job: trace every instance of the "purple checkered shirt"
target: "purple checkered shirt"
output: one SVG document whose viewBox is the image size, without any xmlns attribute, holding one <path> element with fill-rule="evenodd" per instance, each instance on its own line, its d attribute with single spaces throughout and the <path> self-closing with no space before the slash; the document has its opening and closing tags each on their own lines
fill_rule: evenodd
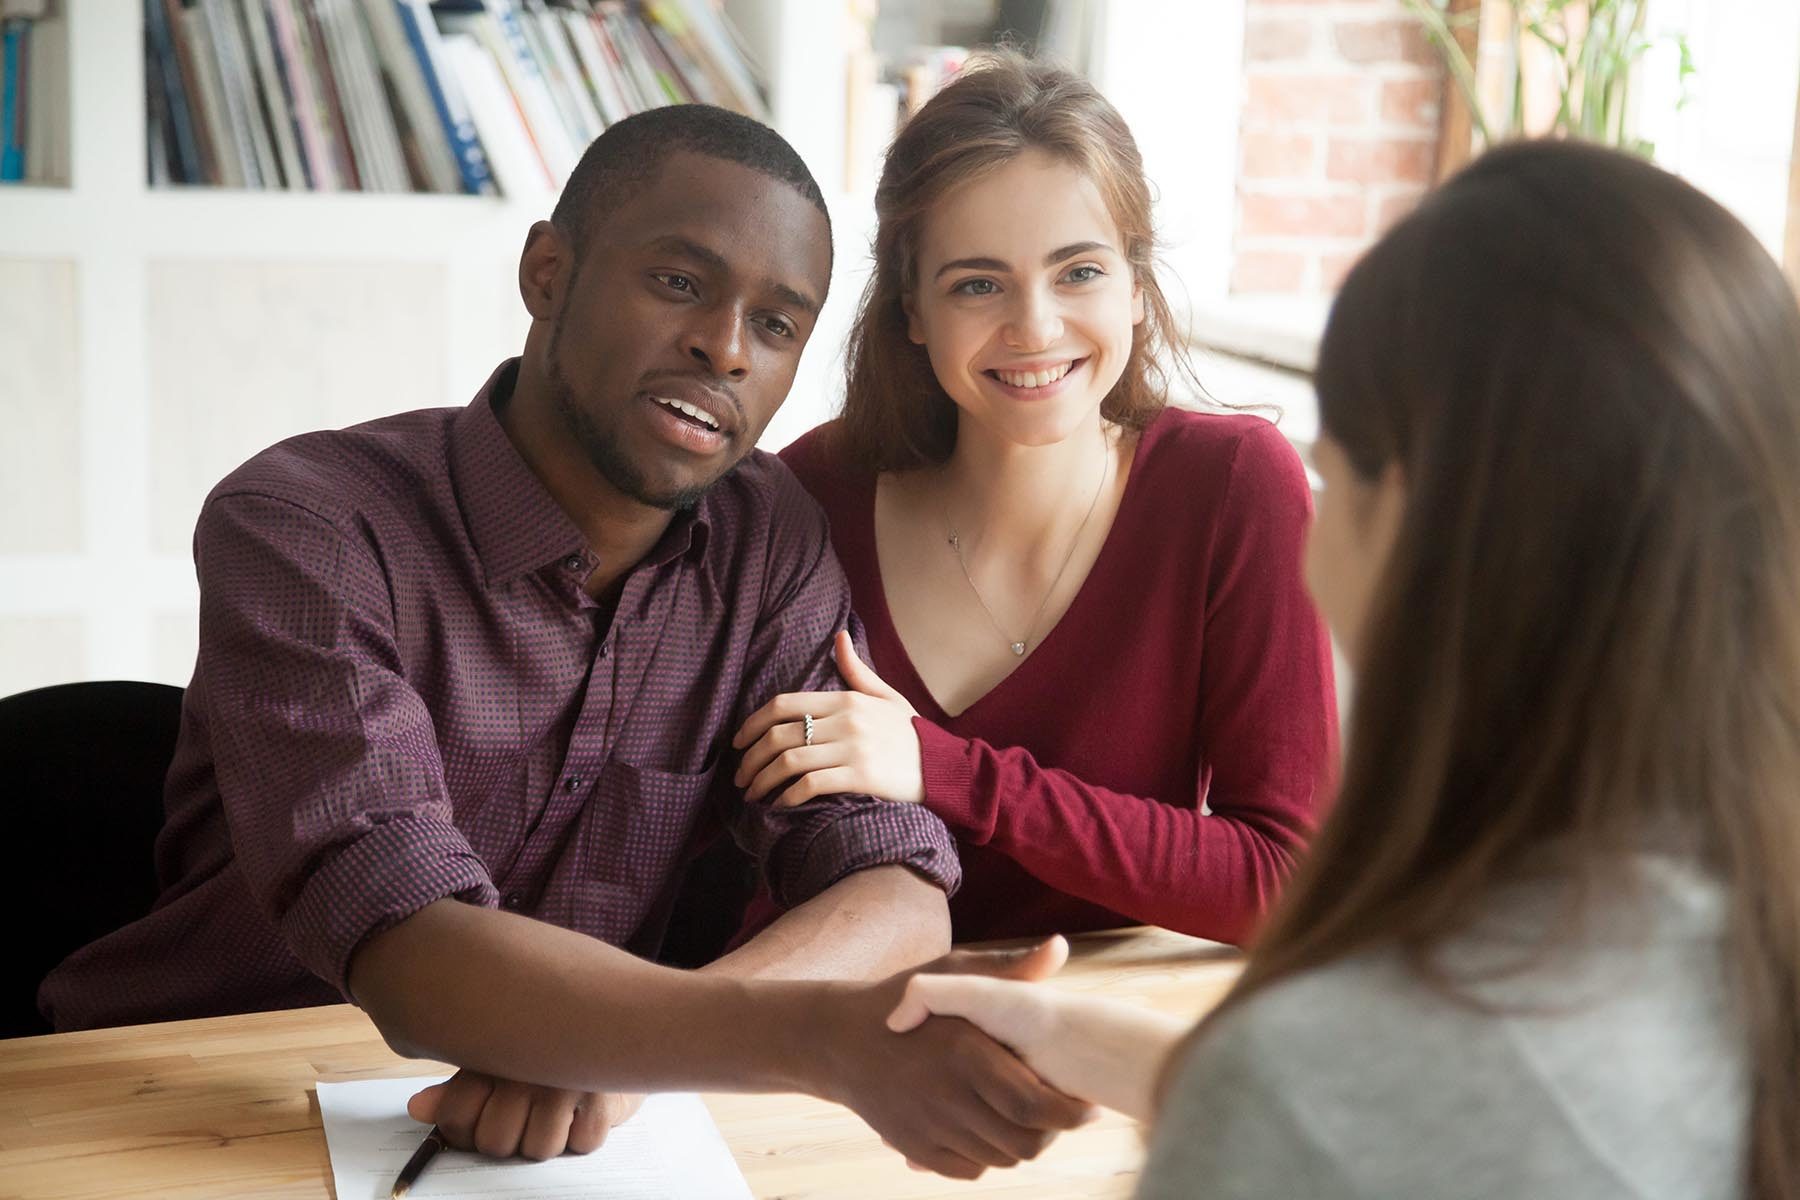
<svg viewBox="0 0 1800 1200">
<path fill-rule="evenodd" d="M 580 586 L 598 560 L 510 443 L 491 407 L 510 394 L 514 363 L 504 364 L 467 408 L 422 411 L 284 441 L 235 470 L 209 496 L 195 532 L 201 646 L 166 792 L 167 821 L 156 850 L 162 893 L 152 914 L 78 951 L 45 980 L 39 1003 L 60 1030 L 334 1002 L 342 998 L 350 956 L 364 940 L 441 897 L 508 908 L 645 953 L 656 946 L 683 858 L 703 829 L 721 823 L 757 858 L 776 897 L 795 904 L 859 868 L 902 863 L 950 891 L 961 878 L 951 837 L 924 808 L 844 795 L 786 811 L 746 803 L 731 783 L 730 737 L 742 720 L 779 691 L 838 689 L 830 639 L 852 621 L 848 585 L 829 548 L 824 515 L 777 459 L 757 451 L 708 493 L 625 579 L 611 620 Z"/>
</svg>

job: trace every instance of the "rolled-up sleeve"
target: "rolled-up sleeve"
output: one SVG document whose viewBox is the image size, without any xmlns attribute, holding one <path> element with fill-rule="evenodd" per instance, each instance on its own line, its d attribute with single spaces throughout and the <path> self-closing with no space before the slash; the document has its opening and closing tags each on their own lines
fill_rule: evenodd
<svg viewBox="0 0 1800 1200">
<path fill-rule="evenodd" d="M 902 865 L 951 894 L 962 882 L 954 839 L 941 821 L 921 805 L 892 803 L 861 795 L 830 795 L 787 810 L 745 801 L 735 788 L 726 796 L 726 823 L 742 846 L 759 860 L 770 894 L 786 908 L 815 896 L 850 873 L 877 866 Z M 750 647 L 734 729 L 776 694 L 843 689 L 833 656 L 833 641 L 838 630 L 850 629 L 860 654 L 867 658 L 861 627 L 852 614 L 849 583 L 831 550 L 823 514 L 792 478 L 787 476 L 772 531 L 771 571 L 761 606 L 762 615 Z"/>
<path fill-rule="evenodd" d="M 195 554 L 201 589 L 201 631 L 195 685 L 201 689 L 231 845 L 252 893 L 306 967 L 345 993 L 349 960 L 362 942 L 438 899 L 452 897 L 492 907 L 498 898 L 486 868 L 453 823 L 433 723 L 423 700 L 402 676 L 395 646 L 392 594 L 373 546 L 318 513 L 285 499 L 235 492 L 211 498 L 196 529 Z"/>
</svg>

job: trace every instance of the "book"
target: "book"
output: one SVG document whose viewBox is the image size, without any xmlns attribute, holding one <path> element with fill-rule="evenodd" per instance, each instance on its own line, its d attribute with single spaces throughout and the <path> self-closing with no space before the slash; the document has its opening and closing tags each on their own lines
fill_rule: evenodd
<svg viewBox="0 0 1800 1200">
<path fill-rule="evenodd" d="M 565 179 L 577 161 L 576 149 L 548 94 L 547 88 L 521 38 L 510 38 L 503 32 L 498 13 L 484 5 L 481 11 L 439 15 L 442 29 L 470 35 L 491 59 L 521 117 L 531 150 L 541 159 L 548 174 L 555 180 Z M 484 133 L 483 139 L 493 157 L 493 148 Z"/>
<path fill-rule="evenodd" d="M 586 145 L 603 132 L 605 124 L 593 102 L 579 65 L 569 45 L 563 23 L 545 7 L 543 0 L 525 0 L 524 23 L 537 32 L 534 46 L 547 61 L 549 78 L 562 105 L 565 122 L 576 136 L 578 148 L 585 149 Z"/>
<path fill-rule="evenodd" d="M 343 157 L 337 144 L 337 129 L 320 76 L 305 12 L 298 7 L 305 0 L 267 0 L 276 38 L 281 51 L 294 109 L 296 127 L 311 187 L 325 192 L 355 186 L 341 164 Z"/>
<path fill-rule="evenodd" d="M 497 49 L 501 70 L 525 115 L 546 162 L 557 179 L 565 178 L 573 170 L 583 145 L 579 133 L 571 131 L 558 110 L 545 71 L 525 35 L 519 12 L 511 0 L 484 0 L 500 40 Z"/>
<path fill-rule="evenodd" d="M 334 0 L 308 0 L 321 77 L 329 79 L 335 119 L 355 177 L 363 191 L 392 190 L 366 110 L 370 101 L 363 91 L 357 66 L 352 60 L 342 21 L 342 11 Z"/>
<path fill-rule="evenodd" d="M 460 85 L 451 73 L 441 51 L 441 36 L 427 0 L 395 0 L 406 34 L 431 93 L 431 97 L 452 148 L 464 191 L 470 194 L 491 194 L 498 190 Z"/>
<path fill-rule="evenodd" d="M 654 98 L 643 93 L 637 76 L 626 68 L 624 55 L 614 39 L 615 34 L 602 7 L 596 5 L 591 16 L 592 27 L 609 67 L 609 73 L 620 94 L 626 116 L 654 106 Z"/>
<path fill-rule="evenodd" d="M 0 182 L 18 182 L 24 180 L 24 131 L 28 60 L 27 27 L 23 20 L 7 19 L 0 23 Z"/>
<path fill-rule="evenodd" d="M 445 31 L 440 45 L 449 70 L 467 99 L 472 118 L 484 146 L 488 148 L 489 163 L 501 192 L 507 196 L 547 198 L 553 194 L 557 183 L 537 151 L 517 105 L 493 56 L 474 34 Z"/>
<path fill-rule="evenodd" d="M 253 188 L 280 186 L 279 170 L 262 113 L 253 72 L 234 0 L 203 0 L 206 21 L 217 60 L 231 132 L 242 162 L 246 185 Z"/>
<path fill-rule="evenodd" d="M 205 108 L 199 73 L 200 64 L 194 54 L 181 0 L 161 0 L 178 73 L 181 80 L 181 89 L 189 113 L 199 171 L 189 182 L 211 184 L 221 184 L 223 178 L 208 112 Z"/>
<path fill-rule="evenodd" d="M 23 143 L 25 151 L 25 181 L 38 184 L 62 183 L 68 180 L 69 49 L 66 17 L 51 8 L 29 25 L 29 70 L 27 78 Z"/>
<path fill-rule="evenodd" d="M 214 149 L 215 182 L 225 187 L 242 188 L 246 182 L 243 156 L 230 127 L 215 55 L 204 11 L 197 6 L 197 0 L 184 0 L 180 15 L 183 40 L 189 49 L 201 110 L 205 114 L 209 143 Z"/>
<path fill-rule="evenodd" d="M 620 88 L 614 68 L 607 59 L 592 17 L 587 13 L 568 11 L 561 14 L 567 31 L 581 61 L 583 74 L 588 83 L 604 125 L 610 125 L 630 115 L 631 111 Z"/>
<path fill-rule="evenodd" d="M 709 0 L 225 0 L 144 0 L 147 171 L 154 185 L 202 183 L 234 187 L 494 194 L 511 188 L 532 196 L 569 175 L 590 142 L 612 124 L 652 107 L 701 100 L 764 116 L 764 97 L 729 25 Z M 20 143 L 31 96 L 16 83 L 11 86 L 7 147 Z M 23 39 L 15 37 L 16 77 L 28 76 Z M 54 0 L 0 0 L 0 12 L 8 5 L 55 6 Z M 22 149 L 8 149 L 9 161 L 27 162 Z"/>
<path fill-rule="evenodd" d="M 740 39 L 732 26 L 709 0 L 653 0 L 647 7 L 653 19 L 692 41 L 695 56 L 720 77 L 726 98 L 718 102 L 765 122 L 768 118 L 765 89 L 759 82 Z"/>
<path fill-rule="evenodd" d="M 198 148 L 189 104 L 168 21 L 168 12 L 162 0 L 145 0 L 146 46 L 146 67 L 148 84 L 153 94 L 160 95 L 169 180 L 178 183 L 206 183 L 205 167 Z"/>
<path fill-rule="evenodd" d="M 656 70 L 645 58 L 637 28 L 631 20 L 623 4 L 609 0 L 598 6 L 598 12 L 609 33 L 617 60 L 625 72 L 634 82 L 639 101 L 636 111 L 642 111 L 676 102 L 665 90 Z"/>
<path fill-rule="evenodd" d="M 357 111 L 365 126 L 381 183 L 380 190 L 399 192 L 413 188 L 417 182 L 411 176 L 401 134 L 399 116 L 377 63 L 375 47 L 364 9 L 354 0 L 330 0 L 338 18 L 339 28 L 356 97 Z"/>
<path fill-rule="evenodd" d="M 306 186 L 306 175 L 301 161 L 286 84 L 278 67 L 266 11 L 260 0 L 238 0 L 243 27 L 247 34 L 257 82 L 256 90 L 262 117 L 273 138 L 283 183 L 291 190 Z"/>
<path fill-rule="evenodd" d="M 421 61 L 415 54 L 402 23 L 400 7 L 391 0 L 364 0 L 363 7 L 381 71 L 396 102 L 394 106 L 403 119 L 402 140 L 411 145 L 424 190 L 451 193 L 462 190 L 461 176 L 446 131 L 428 87 Z"/>
</svg>

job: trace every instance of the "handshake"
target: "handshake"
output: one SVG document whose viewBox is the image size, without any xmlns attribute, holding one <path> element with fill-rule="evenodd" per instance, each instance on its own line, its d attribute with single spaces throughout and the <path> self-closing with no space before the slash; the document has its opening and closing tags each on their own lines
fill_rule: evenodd
<svg viewBox="0 0 1800 1200">
<path fill-rule="evenodd" d="M 806 1091 L 849 1106 L 914 1167 L 965 1180 L 1036 1157 L 1060 1132 L 1094 1120 L 1098 1103 L 1147 1120 L 1159 1063 L 1187 1026 L 1153 1013 L 1035 985 L 1062 968 L 1068 945 L 1057 936 L 1024 950 L 956 950 L 931 963 L 873 984 L 835 982 L 803 985 L 791 1015 L 808 1032 L 811 1060 L 799 1067 Z M 516 1083 L 466 1071 L 415 1096 L 408 1108 L 415 1120 L 436 1123 L 452 1144 L 497 1156 L 551 1157 L 566 1151 L 588 1153 L 603 1143 L 608 1129 L 634 1114 L 641 1097 L 609 1093 L 580 1093 Z"/>
</svg>

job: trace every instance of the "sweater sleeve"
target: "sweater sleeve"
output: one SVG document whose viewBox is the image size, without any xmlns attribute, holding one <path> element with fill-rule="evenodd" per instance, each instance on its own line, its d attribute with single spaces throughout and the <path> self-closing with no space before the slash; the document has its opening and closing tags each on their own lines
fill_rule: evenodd
<svg viewBox="0 0 1800 1200">
<path fill-rule="evenodd" d="M 922 718 L 914 719 L 921 743 L 926 802 L 961 838 L 1000 849 L 1048 885 L 1138 920 L 1221 941 L 1243 942 L 1273 901 L 1315 824 L 1334 752 L 1336 717 L 1329 644 L 1300 577 L 1300 550 L 1310 516 L 1310 492 L 1298 456 L 1271 424 L 1260 423 L 1240 438 L 1232 455 L 1204 579 L 1204 602 L 1191 635 L 1204 638 L 1197 740 L 1205 766 L 1190 795 L 1145 797 L 1107 789 L 1038 762 L 1029 752 L 958 736 Z"/>
</svg>

